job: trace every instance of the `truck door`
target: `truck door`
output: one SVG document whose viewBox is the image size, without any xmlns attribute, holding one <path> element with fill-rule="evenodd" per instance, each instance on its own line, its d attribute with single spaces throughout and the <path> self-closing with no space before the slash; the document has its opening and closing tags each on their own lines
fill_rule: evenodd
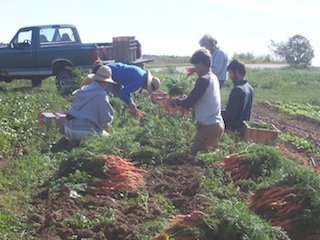
<svg viewBox="0 0 320 240">
<path fill-rule="evenodd" d="M 34 75 L 34 71 L 35 63 L 33 47 L 33 38 L 32 29 L 21 29 L 15 36 L 10 43 L 7 53 L 8 53 L 8 56 L 3 64 L 3 69 L 7 70 L 9 77 L 10 75 L 19 76 Z"/>
</svg>

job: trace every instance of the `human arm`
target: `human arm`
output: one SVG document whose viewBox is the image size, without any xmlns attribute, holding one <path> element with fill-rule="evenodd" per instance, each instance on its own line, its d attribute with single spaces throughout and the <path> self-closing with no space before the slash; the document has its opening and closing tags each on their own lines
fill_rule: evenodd
<svg viewBox="0 0 320 240">
<path fill-rule="evenodd" d="M 179 99 L 176 102 L 178 105 L 184 108 L 190 108 L 194 106 L 196 102 L 200 99 L 205 92 L 209 84 L 209 80 L 201 77 L 199 78 L 198 78 L 193 89 L 188 96 L 184 99 L 183 100 Z"/>
<path fill-rule="evenodd" d="M 132 103 L 128 105 L 129 110 L 132 115 L 138 119 L 140 119 L 142 116 L 143 115 L 141 111 L 139 110 L 138 109 L 135 104 L 136 103 Z"/>
</svg>

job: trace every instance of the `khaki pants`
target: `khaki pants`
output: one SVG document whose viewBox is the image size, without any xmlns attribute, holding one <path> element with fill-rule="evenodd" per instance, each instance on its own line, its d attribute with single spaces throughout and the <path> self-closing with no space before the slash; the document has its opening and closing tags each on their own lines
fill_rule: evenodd
<svg viewBox="0 0 320 240">
<path fill-rule="evenodd" d="M 195 155 L 198 151 L 212 149 L 210 148 L 215 148 L 218 144 L 219 140 L 222 138 L 224 131 L 225 126 L 223 121 L 221 122 L 216 124 L 210 125 L 204 125 L 196 124 L 196 128 L 197 130 L 194 139 L 192 147 L 192 154 Z"/>
</svg>

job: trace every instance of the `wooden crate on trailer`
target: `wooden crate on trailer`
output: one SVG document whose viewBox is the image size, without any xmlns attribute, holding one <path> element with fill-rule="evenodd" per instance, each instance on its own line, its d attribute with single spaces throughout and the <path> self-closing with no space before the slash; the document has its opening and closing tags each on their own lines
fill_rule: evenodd
<svg viewBox="0 0 320 240">
<path fill-rule="evenodd" d="M 129 63 L 134 62 L 136 59 L 137 45 L 137 43 L 134 36 L 123 36 L 119 37 L 114 37 L 113 40 L 113 58 L 116 62 L 120 62 Z"/>
</svg>

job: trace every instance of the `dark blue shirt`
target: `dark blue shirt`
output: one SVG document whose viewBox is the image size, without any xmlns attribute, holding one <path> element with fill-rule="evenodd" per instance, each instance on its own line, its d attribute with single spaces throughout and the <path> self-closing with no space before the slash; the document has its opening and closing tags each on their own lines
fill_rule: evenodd
<svg viewBox="0 0 320 240">
<path fill-rule="evenodd" d="M 221 112 L 225 122 L 226 129 L 235 130 L 241 130 L 243 127 L 243 120 L 250 120 L 252 108 L 253 100 L 253 89 L 250 85 L 246 80 L 240 80 L 235 83 L 234 87 L 230 93 L 228 103 L 225 111 Z"/>
</svg>

